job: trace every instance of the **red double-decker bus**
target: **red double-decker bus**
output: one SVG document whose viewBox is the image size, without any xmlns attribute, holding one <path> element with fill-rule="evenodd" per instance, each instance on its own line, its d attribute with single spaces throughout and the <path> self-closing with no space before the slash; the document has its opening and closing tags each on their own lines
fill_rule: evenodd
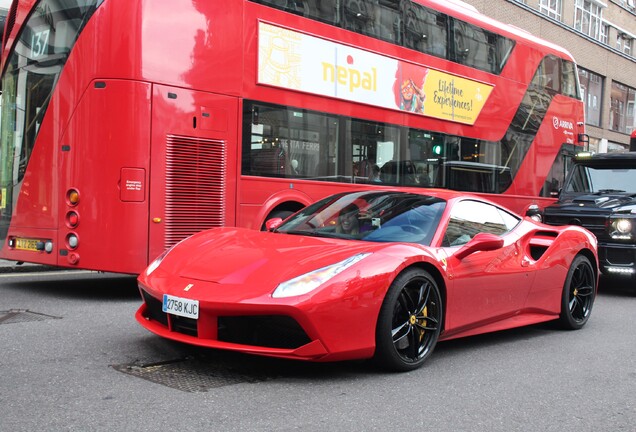
<svg viewBox="0 0 636 432">
<path fill-rule="evenodd" d="M 290 214 L 312 201 L 339 190 L 390 185 L 449 188 L 486 194 L 520 213 L 531 203 L 546 204 L 563 179 L 564 155 L 580 145 L 584 115 L 574 61 L 566 50 L 486 17 L 461 2 L 434 0 L 237 0 L 215 1 L 171 0 L 13 0 L 3 38 L 0 170 L 0 258 L 60 266 L 136 274 L 162 251 L 192 233 L 212 226 L 233 225 L 260 229 L 268 218 Z"/>
</svg>

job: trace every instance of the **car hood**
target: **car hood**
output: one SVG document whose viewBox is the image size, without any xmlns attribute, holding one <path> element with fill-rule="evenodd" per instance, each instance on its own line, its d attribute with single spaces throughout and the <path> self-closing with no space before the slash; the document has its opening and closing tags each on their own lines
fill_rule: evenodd
<svg viewBox="0 0 636 432">
<path fill-rule="evenodd" d="M 546 209 L 548 212 L 553 211 L 557 212 L 570 211 L 575 211 L 580 212 L 582 208 L 601 211 L 623 212 L 636 211 L 636 194 L 630 193 L 613 193 L 609 194 L 596 194 L 566 195 L 561 197 L 560 200 Z"/>
<path fill-rule="evenodd" d="M 387 244 L 312 237 L 258 231 L 239 228 L 218 228 L 200 233 L 180 243 L 165 257 L 157 273 L 181 277 L 186 279 L 205 281 L 221 285 L 257 285 L 268 291 L 274 288 L 278 283 L 343 260 L 359 253 L 374 252 L 387 247 Z"/>
</svg>

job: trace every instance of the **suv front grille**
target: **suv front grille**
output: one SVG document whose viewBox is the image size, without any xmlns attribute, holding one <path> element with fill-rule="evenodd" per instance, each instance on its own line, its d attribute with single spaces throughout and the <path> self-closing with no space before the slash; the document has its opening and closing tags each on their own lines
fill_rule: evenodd
<svg viewBox="0 0 636 432">
<path fill-rule="evenodd" d="M 556 226 L 565 225 L 577 225 L 587 229 L 593 233 L 598 238 L 607 237 L 606 232 L 606 222 L 607 218 L 600 216 L 568 215 L 559 214 L 555 215 L 545 215 L 545 224 Z"/>
</svg>

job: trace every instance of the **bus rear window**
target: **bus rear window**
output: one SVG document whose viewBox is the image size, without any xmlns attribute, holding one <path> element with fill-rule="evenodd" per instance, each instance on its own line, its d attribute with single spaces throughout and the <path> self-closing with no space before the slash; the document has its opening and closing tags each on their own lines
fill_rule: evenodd
<svg viewBox="0 0 636 432">
<path fill-rule="evenodd" d="M 3 176 L 1 180 L 3 186 L 19 183 L 23 177 L 41 124 L 59 76 L 80 32 L 102 0 L 71 0 L 64 2 L 53 0 L 42 0 L 26 22 L 7 61 L 6 69 L 2 79 L 2 132 L 7 131 L 2 137 L 2 146 L 0 152 L 2 158 Z"/>
</svg>

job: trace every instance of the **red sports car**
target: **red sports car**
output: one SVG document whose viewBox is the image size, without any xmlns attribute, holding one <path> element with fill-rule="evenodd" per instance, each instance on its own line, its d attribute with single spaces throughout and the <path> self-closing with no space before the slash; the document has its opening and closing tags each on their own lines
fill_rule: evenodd
<svg viewBox="0 0 636 432">
<path fill-rule="evenodd" d="M 237 228 L 214 228 L 189 237 L 162 254 L 138 278 L 143 303 L 135 316 L 143 327 L 163 337 L 190 344 L 277 357 L 321 361 L 372 358 L 391 370 L 410 370 L 418 367 L 427 359 L 439 341 L 558 319 L 566 329 L 579 329 L 589 320 L 597 288 L 598 268 L 596 237 L 583 228 L 573 226 L 551 227 L 517 215 L 479 197 L 450 191 L 375 190 L 338 194 L 314 203 L 284 221 L 268 221 L 268 232 Z"/>
</svg>

